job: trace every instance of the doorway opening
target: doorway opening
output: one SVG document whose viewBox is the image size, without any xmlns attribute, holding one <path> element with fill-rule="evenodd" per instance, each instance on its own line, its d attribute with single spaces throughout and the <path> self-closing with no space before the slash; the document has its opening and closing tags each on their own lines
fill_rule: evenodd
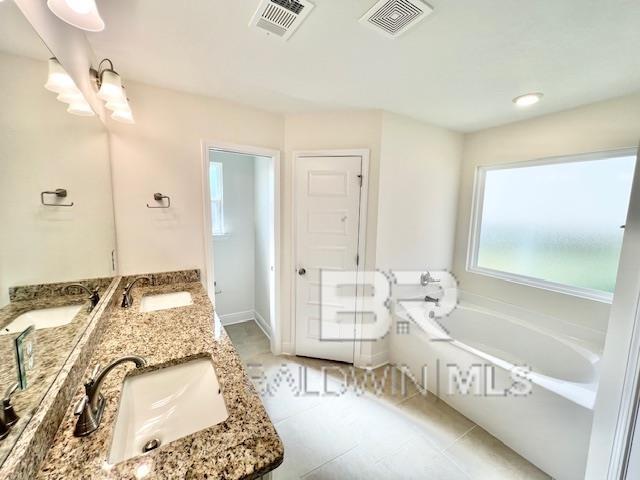
<svg viewBox="0 0 640 480">
<path fill-rule="evenodd" d="M 253 321 L 269 339 L 269 348 L 274 354 L 280 351 L 280 335 L 278 330 L 279 264 L 279 152 L 255 147 L 229 145 L 212 142 L 204 145 L 203 160 L 204 236 L 206 264 L 206 286 L 217 316 L 224 326 Z"/>
</svg>

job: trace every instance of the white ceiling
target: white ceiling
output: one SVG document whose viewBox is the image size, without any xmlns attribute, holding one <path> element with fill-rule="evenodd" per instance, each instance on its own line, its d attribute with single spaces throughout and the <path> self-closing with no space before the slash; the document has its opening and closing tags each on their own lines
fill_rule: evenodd
<svg viewBox="0 0 640 480">
<path fill-rule="evenodd" d="M 11 54 L 30 58 L 45 61 L 51 56 L 50 52 L 27 20 L 12 1 L 0 1 L 0 51 Z"/>
<path fill-rule="evenodd" d="M 377 0 L 312 0 L 316 7 L 288 43 L 247 27 L 260 0 L 98 0 L 98 4 L 107 25 L 106 31 L 88 36 L 98 56 L 112 58 L 123 77 L 163 87 L 230 99 L 278 112 L 336 108 L 377 108 L 396 112 L 461 131 L 471 131 L 565 109 L 640 90 L 640 0 L 430 0 L 435 13 L 397 40 L 386 39 L 357 21 Z M 511 98 L 530 91 L 544 91 L 544 101 L 528 110 L 516 109 Z"/>
</svg>

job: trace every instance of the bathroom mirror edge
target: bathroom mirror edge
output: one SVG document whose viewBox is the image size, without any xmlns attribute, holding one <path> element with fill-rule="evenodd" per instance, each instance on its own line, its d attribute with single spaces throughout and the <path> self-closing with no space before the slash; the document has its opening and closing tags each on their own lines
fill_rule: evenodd
<svg viewBox="0 0 640 480">
<path fill-rule="evenodd" d="M 47 391 L 38 406 L 34 409 L 34 413 L 7 455 L 0 464 L 0 478 L 28 478 L 35 472 L 44 457 L 70 402 L 77 386 L 88 367 L 91 352 L 100 339 L 105 326 L 102 320 L 106 318 L 118 299 L 117 292 L 122 276 L 114 276 L 100 301 L 92 312 L 86 327 Z"/>
<path fill-rule="evenodd" d="M 0 217 L 4 227 L 0 237 L 0 361 L 0 393 L 9 392 L 17 382 L 10 399 L 19 419 L 9 427 L 7 436 L 0 441 L 0 477 L 5 479 L 5 472 L 23 472 L 23 476 L 7 474 L 6 478 L 31 478 L 51 441 L 69 400 L 68 385 L 75 385 L 86 366 L 81 363 L 89 358 L 84 345 L 91 342 L 101 318 L 109 306 L 118 282 L 116 262 L 116 239 L 109 137 L 101 110 L 93 105 L 95 97 L 88 69 L 81 66 L 94 64 L 94 56 L 84 36 L 62 26 L 58 20 L 40 14 L 38 30 L 24 8 L 27 3 L 35 11 L 47 3 L 17 1 L 0 3 L 0 97 L 3 103 L 0 149 Z M 70 114 L 71 104 L 61 98 L 63 93 L 50 88 L 52 59 L 68 58 L 55 64 L 65 74 L 77 92 L 98 115 L 78 116 Z M 28 359 L 21 363 L 15 358 L 18 347 L 29 351 Z M 25 362 L 33 369 L 25 373 L 21 368 Z M 17 337 L 25 337 L 25 343 L 16 344 Z M 43 24 L 50 32 L 42 32 Z"/>
</svg>

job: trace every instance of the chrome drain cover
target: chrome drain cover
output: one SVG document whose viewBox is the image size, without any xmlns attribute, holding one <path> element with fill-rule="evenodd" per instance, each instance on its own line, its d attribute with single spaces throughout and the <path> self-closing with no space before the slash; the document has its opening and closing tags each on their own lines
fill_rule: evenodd
<svg viewBox="0 0 640 480">
<path fill-rule="evenodd" d="M 161 443 L 159 439 L 150 439 L 144 446 L 142 450 L 143 454 L 153 450 L 157 448 L 161 445 Z"/>
</svg>

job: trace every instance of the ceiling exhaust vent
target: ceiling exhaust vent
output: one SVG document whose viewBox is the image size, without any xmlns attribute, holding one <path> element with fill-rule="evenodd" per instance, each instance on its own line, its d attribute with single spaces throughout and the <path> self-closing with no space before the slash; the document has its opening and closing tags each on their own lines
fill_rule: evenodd
<svg viewBox="0 0 640 480">
<path fill-rule="evenodd" d="M 310 12 L 314 8 L 313 4 L 306 0 L 262 0 L 249 25 L 258 28 L 264 31 L 268 34 L 272 34 L 287 40 L 295 31 Z"/>
<path fill-rule="evenodd" d="M 360 19 L 360 23 L 364 24 L 391 38 L 396 38 L 425 18 L 433 12 L 433 8 L 421 0 L 380 0 Z"/>
</svg>

